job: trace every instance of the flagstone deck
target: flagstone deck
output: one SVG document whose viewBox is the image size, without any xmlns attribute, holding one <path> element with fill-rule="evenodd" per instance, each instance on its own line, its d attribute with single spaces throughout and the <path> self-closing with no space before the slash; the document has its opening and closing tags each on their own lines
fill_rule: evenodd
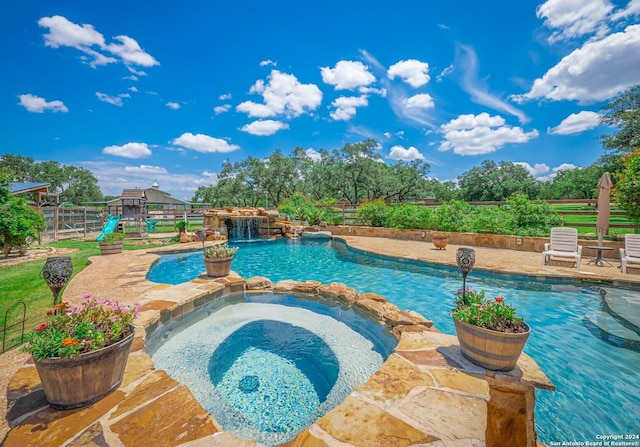
<svg viewBox="0 0 640 447">
<path fill-rule="evenodd" d="M 524 354 L 513 371 L 508 373 L 490 372 L 471 364 L 461 356 L 456 337 L 440 333 L 423 316 L 401 310 L 374 294 L 359 294 L 343 285 L 323 285 L 310 281 L 299 283 L 285 281 L 272 285 L 264 278 L 246 280 L 233 275 L 219 280 L 201 279 L 174 286 L 146 281 L 145 274 L 157 255 L 146 251 L 132 251 L 116 255 L 91 258 L 92 264 L 73 279 L 64 292 L 64 299 L 74 303 L 85 293 L 92 293 L 100 299 L 111 299 L 126 303 L 140 302 L 142 306 L 136 336 L 122 385 L 117 391 L 95 404 L 81 409 L 61 411 L 48 408 L 33 364 L 28 362 L 18 369 L 7 389 L 8 405 L 6 417 L 11 427 L 3 442 L 3 446 L 260 446 L 253 440 L 240 439 L 226 432 L 195 400 L 189 390 L 169 377 L 164 371 L 156 370 L 150 357 L 144 350 L 144 337 L 172 318 L 195 311 L 225 293 L 245 289 L 312 293 L 339 300 L 361 309 L 391 326 L 400 339 L 394 352 L 374 375 L 343 402 L 285 446 L 401 446 L 466 447 L 488 445 L 536 445 L 533 423 L 534 387 L 552 390 L 553 385 L 530 357 Z M 587 266 L 578 269 L 559 266 L 541 266 L 539 254 L 478 247 L 476 268 L 541 276 L 559 276 L 639 283 L 640 275 L 622 275 L 614 268 Z M 353 248 L 400 257 L 455 265 L 455 246 L 450 245 L 445 251 L 434 250 L 431 243 L 360 237 L 343 237 Z M 199 248 L 200 243 L 181 246 Z"/>
</svg>

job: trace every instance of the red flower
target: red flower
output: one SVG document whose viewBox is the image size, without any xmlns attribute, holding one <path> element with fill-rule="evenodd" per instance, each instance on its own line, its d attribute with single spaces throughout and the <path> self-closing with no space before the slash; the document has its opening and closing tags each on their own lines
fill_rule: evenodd
<svg viewBox="0 0 640 447">
<path fill-rule="evenodd" d="M 44 330 L 47 326 L 46 324 L 42 324 L 35 330 L 38 332 L 40 332 Z"/>
<path fill-rule="evenodd" d="M 67 347 L 71 346 L 75 346 L 79 344 L 79 342 L 71 338 L 64 338 L 62 342 L 62 346 Z"/>
<path fill-rule="evenodd" d="M 496 303 L 502 303 L 504 300 L 504 298 L 502 297 L 496 297 L 495 299 Z"/>
</svg>

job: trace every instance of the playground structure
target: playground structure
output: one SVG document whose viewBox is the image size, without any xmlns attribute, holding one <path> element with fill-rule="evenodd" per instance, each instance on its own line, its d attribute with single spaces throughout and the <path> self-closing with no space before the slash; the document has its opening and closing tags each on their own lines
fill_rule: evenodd
<svg viewBox="0 0 640 447">
<path fill-rule="evenodd" d="M 108 210 L 109 216 L 118 216 L 118 220 L 116 223 L 117 227 L 110 230 L 115 231 L 124 232 L 133 237 L 146 237 L 147 225 L 146 221 L 147 215 L 147 198 L 144 190 L 138 189 L 124 189 L 120 198 L 122 205 L 118 206 L 109 205 Z M 105 224 L 106 228 L 110 221 Z"/>
<path fill-rule="evenodd" d="M 96 239 L 96 241 L 103 241 L 108 233 L 112 233 L 118 229 L 118 225 L 122 216 L 118 215 L 116 216 L 109 214 L 104 225 L 101 232 Z"/>
</svg>

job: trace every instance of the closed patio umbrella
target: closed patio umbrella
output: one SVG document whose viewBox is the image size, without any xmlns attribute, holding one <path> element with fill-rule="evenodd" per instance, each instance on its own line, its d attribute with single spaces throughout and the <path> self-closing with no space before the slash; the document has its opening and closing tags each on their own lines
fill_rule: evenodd
<svg viewBox="0 0 640 447">
<path fill-rule="evenodd" d="M 599 190 L 598 201 L 598 212 L 596 226 L 596 231 L 598 235 L 598 245 L 602 245 L 603 234 L 608 233 L 610 216 L 610 200 L 612 184 L 611 175 L 606 171 L 601 177 L 598 183 Z"/>
</svg>

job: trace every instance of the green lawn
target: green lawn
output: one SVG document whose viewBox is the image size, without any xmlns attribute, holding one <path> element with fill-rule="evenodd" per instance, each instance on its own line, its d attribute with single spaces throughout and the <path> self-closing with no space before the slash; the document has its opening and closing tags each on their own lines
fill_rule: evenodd
<svg viewBox="0 0 640 447">
<path fill-rule="evenodd" d="M 45 318 L 47 309 L 53 305 L 53 294 L 39 275 L 47 259 L 40 259 L 0 268 L 1 283 L 0 304 L 0 351 L 2 351 L 2 346 L 5 318 L 5 314 L 15 303 L 22 302 L 26 305 L 26 320 L 25 327 L 27 331 L 35 329 Z M 88 264 L 88 257 L 100 255 L 100 250 L 96 241 L 66 240 L 43 245 L 43 247 L 70 248 L 79 250 L 68 255 L 72 258 L 73 272 L 73 277 L 83 270 Z M 7 327 L 21 320 L 23 307 L 19 306 L 10 311 L 7 317 Z M 20 337 L 21 326 L 7 329 L 7 338 L 6 345 L 14 344 L 16 339 Z M 163 244 L 151 245 L 135 245 L 134 241 L 125 240 L 123 249 L 132 250 L 161 246 Z"/>
</svg>

